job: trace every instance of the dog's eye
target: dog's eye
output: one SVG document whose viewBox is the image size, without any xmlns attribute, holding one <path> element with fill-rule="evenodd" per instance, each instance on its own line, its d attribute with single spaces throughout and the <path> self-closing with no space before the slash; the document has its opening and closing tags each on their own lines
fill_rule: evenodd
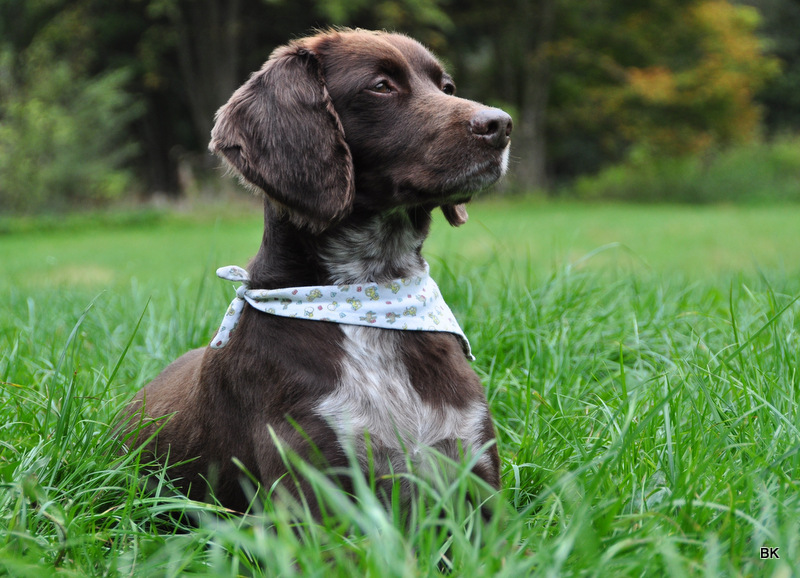
<svg viewBox="0 0 800 578">
<path fill-rule="evenodd" d="M 443 86 L 442 90 L 445 94 L 450 95 L 454 95 L 455 93 L 455 85 L 451 83 L 447 83 Z"/>
<path fill-rule="evenodd" d="M 376 84 L 370 88 L 371 91 L 377 93 L 386 94 L 392 92 L 392 89 L 387 81 L 381 81 Z"/>
</svg>

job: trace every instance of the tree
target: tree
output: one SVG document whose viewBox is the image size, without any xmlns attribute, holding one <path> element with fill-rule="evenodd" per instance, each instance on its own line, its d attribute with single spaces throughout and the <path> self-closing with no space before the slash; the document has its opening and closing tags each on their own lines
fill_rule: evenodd
<svg viewBox="0 0 800 578">
<path fill-rule="evenodd" d="M 759 111 L 753 99 L 757 90 L 777 70 L 775 60 L 766 56 L 755 34 L 758 18 L 756 11 L 721 0 L 499 0 L 500 7 L 488 12 L 476 3 L 467 5 L 454 17 L 460 31 L 453 45 L 465 54 L 458 59 L 460 76 L 479 89 L 473 96 L 482 100 L 493 94 L 498 96 L 515 112 L 514 157 L 518 158 L 516 177 L 523 188 L 546 186 L 550 178 L 561 178 L 598 170 L 603 165 L 623 159 L 632 149 L 647 149 L 653 154 L 688 154 L 713 146 L 721 146 L 754 137 L 759 124 Z"/>
<path fill-rule="evenodd" d="M 749 0 L 760 7 L 780 7 L 785 21 L 770 16 L 764 29 L 774 38 L 773 52 L 781 57 L 786 75 L 777 75 L 777 61 L 767 54 L 756 33 L 760 18 L 754 8 L 721 0 L 459 0 L 151 0 L 0 0 L 0 37 L 5 60 L 6 103 L 0 102 L 0 121 L 7 129 L 13 115 L 7 102 L 24 97 L 50 68 L 64 67 L 76 88 L 105 79 L 111 124 L 138 145 L 136 159 L 124 154 L 149 191 L 180 192 L 177 167 L 188 157 L 198 164 L 212 162 L 205 150 L 215 111 L 278 44 L 330 24 L 403 30 L 430 46 L 455 72 L 460 95 L 506 108 L 514 118 L 512 178 L 520 188 L 547 188 L 557 181 L 592 172 L 632 154 L 676 155 L 696 153 L 753 138 L 759 131 L 762 116 L 755 99 L 760 88 L 770 127 L 800 126 L 799 46 L 795 29 L 800 17 L 797 0 Z M 124 116 L 124 107 L 112 104 L 121 92 L 128 95 L 141 115 Z M 55 96 L 38 104 L 57 111 Z M 21 123 L 22 108 L 16 107 L 15 122 Z"/>
<path fill-rule="evenodd" d="M 53 4 L 33 1 L 23 6 L 6 4 L 2 6 L 3 25 L 12 7 L 16 9 L 21 23 L 37 22 L 36 26 L 21 26 L 16 30 L 1 26 L 10 33 L 5 38 L 18 42 L 16 50 L 10 42 L 0 48 L 0 210 L 60 209 L 68 204 L 91 204 L 118 198 L 129 192 L 134 179 L 128 165 L 137 147 L 127 139 L 131 123 L 141 111 L 126 90 L 131 71 L 121 68 L 90 74 L 92 61 L 90 43 L 84 42 L 93 32 L 82 12 L 86 5 L 76 4 L 61 10 L 52 10 Z"/>
<path fill-rule="evenodd" d="M 678 156 L 750 141 L 757 137 L 761 122 L 761 112 L 755 101 L 755 95 L 764 82 L 778 72 L 777 61 L 764 55 L 760 42 L 754 33 L 760 19 L 755 9 L 733 5 L 723 0 L 711 0 L 693 4 L 680 14 L 673 24 L 690 36 L 690 45 L 672 54 L 661 54 L 642 66 L 629 66 L 624 69 L 622 82 L 598 94 L 608 114 L 618 117 L 620 135 L 625 141 L 659 154 Z M 634 19 L 627 24 L 632 34 L 642 33 L 642 20 Z"/>
<path fill-rule="evenodd" d="M 764 85 L 757 98 L 764 108 L 766 128 L 770 134 L 777 134 L 800 131 L 800 32 L 800 0 L 751 0 L 743 3 L 757 8 L 763 17 L 759 31 L 766 45 L 766 50 L 780 61 L 782 73 L 773 76 Z"/>
<path fill-rule="evenodd" d="M 520 160 L 512 165 L 516 180 L 528 187 L 542 188 L 548 185 L 547 150 L 548 144 L 546 131 L 553 74 L 558 74 L 552 69 L 549 48 L 557 32 L 555 18 L 559 0 L 501 0 L 491 3 L 469 0 L 453 6 L 451 11 L 455 25 L 446 57 L 453 62 L 461 94 L 508 109 L 514 118 L 513 157 Z"/>
</svg>

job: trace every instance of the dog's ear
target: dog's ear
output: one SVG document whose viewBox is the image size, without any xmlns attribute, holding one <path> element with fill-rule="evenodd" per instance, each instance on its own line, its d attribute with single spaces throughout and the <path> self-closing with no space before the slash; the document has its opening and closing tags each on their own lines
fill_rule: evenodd
<svg viewBox="0 0 800 578">
<path fill-rule="evenodd" d="M 298 42 L 276 50 L 262 68 L 231 96 L 230 100 L 217 111 L 209 149 L 223 158 L 248 183 L 264 191 L 267 196 L 287 209 L 292 222 L 318 232 L 345 216 L 351 210 L 354 194 L 354 175 L 351 153 L 345 141 L 343 129 L 328 92 L 318 58 Z"/>
</svg>

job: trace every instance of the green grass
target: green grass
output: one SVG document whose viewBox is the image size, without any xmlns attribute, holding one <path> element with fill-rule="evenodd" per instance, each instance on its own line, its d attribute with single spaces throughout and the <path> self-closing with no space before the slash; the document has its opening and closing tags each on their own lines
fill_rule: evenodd
<svg viewBox="0 0 800 578">
<path fill-rule="evenodd" d="M 150 489 L 141 483 L 139 455 L 119 456 L 109 425 L 124 402 L 174 357 L 209 340 L 232 293 L 229 284 L 211 278 L 217 265 L 245 263 L 260 239 L 260 212 L 155 217 L 102 226 L 24 227 L 0 237 L 0 382 L 0 572 L 15 576 L 70 575 L 280 575 L 403 576 L 448 574 L 456 576 L 789 576 L 800 563 L 800 375 L 800 243 L 800 207 L 708 208 L 555 205 L 499 201 L 471 206 L 472 222 L 455 231 L 438 219 L 427 251 L 434 275 L 471 340 L 495 418 L 504 471 L 501 514 L 483 524 L 462 498 L 469 484 L 464 467 L 454 481 L 420 482 L 420 498 L 407 520 L 375 503 L 366 480 L 347 501 L 318 474 L 296 463 L 300 475 L 309 475 L 332 515 L 316 524 L 299 510 L 257 499 L 254 515 L 242 518 L 171 494 L 167 482 Z M 780 561 L 759 560 L 761 547 L 779 547 Z M 179 519 L 190 510 L 200 523 L 188 530 Z"/>
<path fill-rule="evenodd" d="M 463 227 L 454 230 L 438 217 L 426 247 L 428 256 L 469 267 L 471 263 L 500 259 L 517 263 L 543 277 L 566 267 L 623 272 L 635 275 L 676 274 L 692 279 L 713 278 L 721 274 L 790 269 L 800 262 L 800 247 L 796 232 L 800 227 L 800 205 L 742 207 L 738 206 L 654 206 L 599 204 L 567 204 L 509 201 L 500 199 L 470 205 L 471 220 Z M 98 219 L 74 218 L 62 220 L 0 221 L 0 274 L 5 282 L 23 286 L 37 285 L 100 288 L 130 284 L 132 278 L 145 285 L 170 285 L 184 279 L 214 281 L 214 270 L 221 264 L 236 263 L 244 265 L 257 249 L 263 228 L 262 211 L 258 205 L 236 204 L 233 209 L 215 206 L 186 214 L 146 212 L 102 216 Z"/>
</svg>

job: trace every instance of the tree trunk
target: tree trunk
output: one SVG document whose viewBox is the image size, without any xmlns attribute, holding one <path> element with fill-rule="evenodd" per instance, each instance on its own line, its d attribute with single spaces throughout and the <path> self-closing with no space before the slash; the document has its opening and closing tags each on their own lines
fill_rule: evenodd
<svg viewBox="0 0 800 578">
<path fill-rule="evenodd" d="M 550 71 L 549 44 L 553 36 L 555 0 L 543 0 L 535 3 L 530 0 L 522 0 L 517 3 L 516 17 L 508 20 L 512 29 L 509 34 L 500 36 L 501 54 L 510 57 L 512 82 L 515 87 L 514 99 L 518 113 L 513 134 L 511 180 L 520 189 L 545 189 L 549 183 L 547 166 L 546 143 L 547 109 L 550 90 Z"/>
<path fill-rule="evenodd" d="M 200 142 L 208 142 L 214 114 L 241 82 L 239 76 L 239 42 L 242 25 L 241 20 L 241 0 L 204 0 L 200 1 L 180 2 L 173 14 L 173 19 L 178 35 L 177 51 L 180 71 L 195 131 Z"/>
</svg>

